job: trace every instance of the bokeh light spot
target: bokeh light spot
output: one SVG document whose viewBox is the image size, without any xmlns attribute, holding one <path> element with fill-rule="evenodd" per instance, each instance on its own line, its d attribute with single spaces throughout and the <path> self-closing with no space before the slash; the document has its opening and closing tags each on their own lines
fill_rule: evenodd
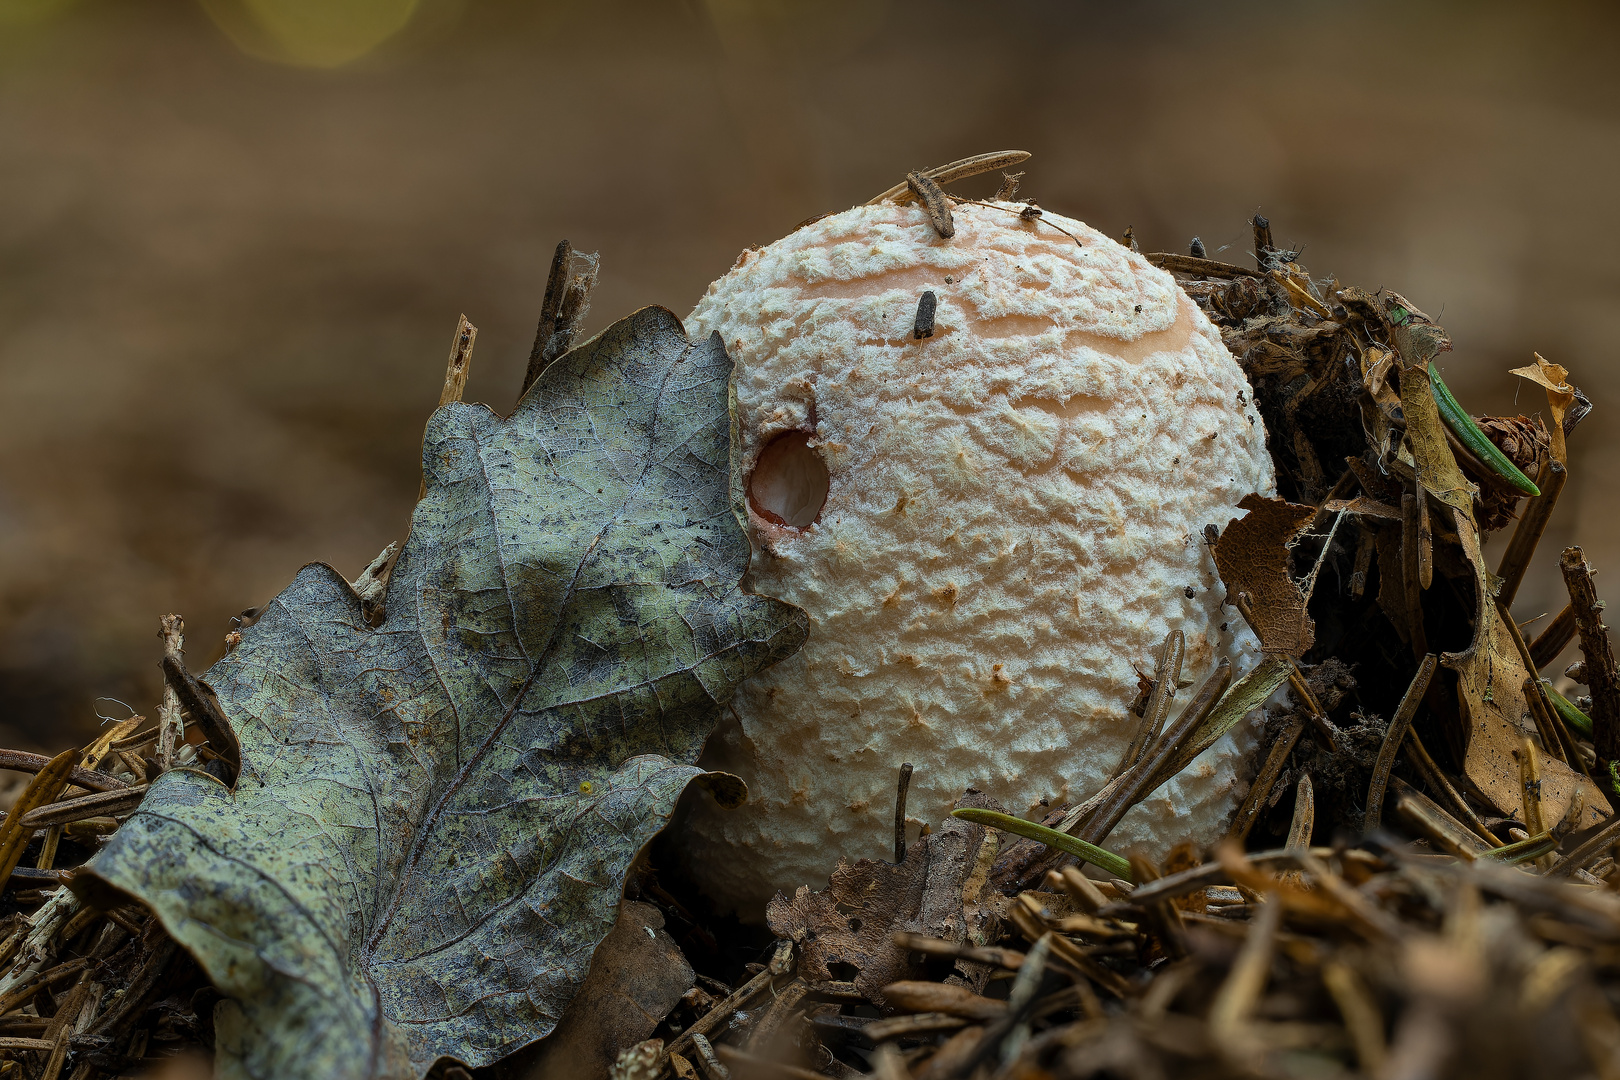
<svg viewBox="0 0 1620 1080">
<path fill-rule="evenodd" d="M 77 0 L 0 0 L 0 26 L 18 26 L 34 24 L 45 20 L 64 11 L 74 4 Z"/>
<path fill-rule="evenodd" d="M 202 0 L 203 7 L 214 21 L 238 47 L 257 57 L 301 66 L 335 68 L 361 58 L 404 28 L 416 11 L 420 0 Z"/>
</svg>

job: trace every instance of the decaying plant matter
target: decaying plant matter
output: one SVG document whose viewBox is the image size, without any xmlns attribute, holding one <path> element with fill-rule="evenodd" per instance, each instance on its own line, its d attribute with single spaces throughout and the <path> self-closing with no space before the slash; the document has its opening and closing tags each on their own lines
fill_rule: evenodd
<svg viewBox="0 0 1620 1080">
<path fill-rule="evenodd" d="M 907 784 L 928 762 L 898 763 L 895 860 L 839 863 L 825 888 L 776 897 L 762 935 L 713 917 L 652 847 L 629 871 L 627 897 L 556 1037 L 477 1074 L 495 1077 L 911 1078 L 1620 1076 L 1620 832 L 1614 763 L 1620 756 L 1620 680 L 1592 574 L 1578 548 L 1562 553 L 1571 605 L 1528 638 L 1511 603 L 1568 474 L 1567 442 L 1590 406 L 1561 368 L 1541 358 L 1518 372 L 1547 391 L 1546 417 L 1468 418 L 1431 365 L 1451 347 L 1442 329 L 1405 298 L 1313 279 L 1257 216 L 1253 267 L 1214 262 L 1205 255 L 1151 254 L 1215 322 L 1248 377 L 1268 431 L 1281 497 L 1249 499 L 1247 516 L 1189 541 L 1212 545 L 1232 620 L 1247 620 L 1267 649 L 1254 671 L 1182 672 L 1183 642 L 1165 640 L 1133 713 L 1140 730 L 1109 783 L 1088 800 L 1025 821 L 970 789 L 951 818 L 907 844 Z M 150 823 L 125 826 L 161 772 L 189 768 L 188 786 L 248 781 L 267 745 L 233 725 L 243 687 L 213 688 L 186 670 L 173 617 L 164 621 L 166 695 L 155 725 L 134 717 L 54 759 L 0 750 L 0 767 L 33 775 L 0 828 L 11 915 L 0 927 L 0 1077 L 108 1077 L 175 1052 L 213 1049 L 217 991 L 169 933 L 179 908 L 163 900 L 160 919 L 130 895 L 169 871 L 131 861 L 162 856 Z M 1183 844 L 1158 861 L 1109 846 L 1117 821 L 1235 722 L 1259 709 L 1266 741 L 1251 788 L 1222 841 L 1206 851 Z M 561 246 L 532 381 L 566 358 L 596 270 Z M 353 584 L 352 627 L 387 625 L 393 561 L 389 551 Z M 924 200 L 930 216 L 948 222 L 953 198 L 940 187 L 983 167 L 970 162 L 917 174 L 883 197 Z M 1577 639 L 1585 659 L 1568 673 L 1592 692 L 1570 701 L 1540 672 Z M 1482 537 L 1514 529 L 1501 565 L 1484 565 Z M 449 1078 L 467 1070 L 417 1054 L 411 1070 Z M 363 1055 L 361 1039 L 323 1051 Z M 73 869 L 109 846 L 92 873 Z"/>
<path fill-rule="evenodd" d="M 985 831 L 963 834 L 976 870 L 958 877 L 924 845 L 896 864 L 839 865 L 827 890 L 777 898 L 770 911 L 775 967 L 706 1014 L 675 1012 L 665 1040 L 641 1045 L 645 1072 L 626 1056 L 615 1075 L 916 1077 L 1447 1076 L 1615 1075 L 1620 1046 L 1615 845 L 1620 836 L 1598 702 L 1616 671 L 1579 552 L 1564 556 L 1573 607 L 1529 642 L 1507 609 L 1567 474 L 1566 440 L 1588 406 L 1562 370 L 1541 359 L 1520 373 L 1548 390 L 1550 418 L 1468 418 L 1430 365 L 1451 347 L 1442 330 L 1405 298 L 1313 279 L 1257 217 L 1253 268 L 1155 253 L 1217 324 L 1248 375 L 1269 430 L 1282 498 L 1249 500 L 1250 515 L 1208 535 L 1234 617 L 1248 620 L 1267 647 L 1268 661 L 1229 691 L 1216 674 L 1175 718 L 1163 706 L 1181 676 L 1175 642 L 1167 641 L 1137 710 L 1143 733 L 1112 783 L 1089 801 L 1028 822 L 968 801 L 956 817 Z M 1120 810 L 1189 762 L 1213 716 L 1257 707 L 1267 694 L 1242 699 L 1255 685 L 1291 687 L 1287 704 L 1266 710 L 1270 747 L 1225 842 L 1209 851 L 1180 847 L 1161 863 L 1106 847 Z M 1540 671 L 1579 633 L 1586 648 L 1591 718 L 1540 678 Z M 1518 522 L 1502 566 L 1484 566 L 1482 536 Z M 678 1033 L 690 1022 L 706 1028 L 703 1054 Z M 932 928 L 917 925 L 927 897 Z"/>
</svg>

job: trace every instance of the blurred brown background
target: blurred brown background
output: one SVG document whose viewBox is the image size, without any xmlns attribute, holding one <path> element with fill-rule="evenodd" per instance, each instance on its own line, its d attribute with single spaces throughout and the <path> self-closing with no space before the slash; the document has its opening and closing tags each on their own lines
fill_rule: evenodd
<svg viewBox="0 0 1620 1080">
<path fill-rule="evenodd" d="M 1497 3 L 940 3 L 756 0 L 500 4 L 471 0 L 0 0 L 0 743 L 56 749 L 92 728 L 99 694 L 151 711 L 157 691 L 157 615 L 185 614 L 194 669 L 216 657 L 231 614 L 272 597 L 305 561 L 327 560 L 351 577 L 405 526 L 418 482 L 419 439 L 461 311 L 480 328 L 468 397 L 509 409 L 526 359 L 552 247 L 563 236 L 604 260 L 589 330 L 648 303 L 684 313 L 744 246 L 777 238 L 805 217 L 867 199 L 914 169 L 1005 146 L 1034 151 L 1024 192 L 1113 234 L 1133 224 L 1146 250 L 1181 250 L 1195 233 L 1227 259 L 1247 259 L 1247 218 L 1259 208 L 1315 274 L 1399 289 L 1443 321 L 1457 343 L 1445 375 L 1474 412 L 1536 407 L 1539 398 L 1503 373 L 1538 351 L 1568 367 L 1599 408 L 1573 441 L 1573 479 L 1516 610 L 1521 619 L 1555 605 L 1555 549 L 1577 533 L 1620 599 L 1620 365 L 1616 361 L 1620 65 L 1614 64 L 1616 17 L 1600 5 Z"/>
</svg>

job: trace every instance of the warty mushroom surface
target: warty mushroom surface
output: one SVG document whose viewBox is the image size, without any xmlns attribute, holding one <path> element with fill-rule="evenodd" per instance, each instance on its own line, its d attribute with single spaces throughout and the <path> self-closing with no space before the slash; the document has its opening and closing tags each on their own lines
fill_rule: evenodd
<svg viewBox="0 0 1620 1080">
<path fill-rule="evenodd" d="M 966 787 L 981 788 L 1017 814 L 1094 793 L 1120 760 L 1138 721 L 1129 710 L 1168 630 L 1184 630 L 1187 678 L 1201 679 L 1224 656 L 1239 676 L 1259 659 L 1258 643 L 1228 606 L 1201 529 L 1226 524 L 1247 492 L 1273 493 L 1274 474 L 1248 382 L 1211 324 L 1168 274 L 1083 223 L 1014 203 L 955 205 L 955 237 L 942 238 L 921 206 L 882 203 L 831 214 L 741 258 L 702 298 L 685 323 L 691 337 L 718 331 L 733 360 L 739 439 L 733 462 L 753 551 L 747 586 L 805 608 L 812 630 L 804 650 L 744 685 L 705 754 L 705 766 L 739 774 L 750 786 L 747 806 L 727 812 L 699 799 L 683 828 L 695 875 L 721 903 L 755 914 L 774 891 L 824 883 L 835 858 L 884 857 L 891 844 L 895 777 L 902 762 L 914 763 L 909 814 L 937 824 Z M 1218 836 L 1245 789 L 1252 732 L 1243 724 L 1131 812 L 1109 838 L 1114 850 Z M 916 337 L 918 304 L 934 293 L 933 336 Z"/>
</svg>

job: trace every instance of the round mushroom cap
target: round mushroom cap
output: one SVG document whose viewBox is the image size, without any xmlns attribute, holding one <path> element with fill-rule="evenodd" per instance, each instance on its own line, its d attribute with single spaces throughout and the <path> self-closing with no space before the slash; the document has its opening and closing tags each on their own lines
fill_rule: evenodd
<svg viewBox="0 0 1620 1080">
<path fill-rule="evenodd" d="M 1051 213 L 1027 220 L 1016 203 L 955 205 L 955 238 L 941 239 L 919 205 L 864 205 L 821 219 L 762 249 L 746 251 L 686 320 L 692 337 L 718 332 L 734 362 L 740 445 L 734 452 L 753 550 L 746 586 L 804 608 L 812 629 L 803 650 L 741 686 L 703 764 L 742 776 L 750 800 L 732 812 L 698 799 L 684 828 L 694 873 L 716 900 L 754 917 L 774 891 L 824 885 L 837 859 L 892 858 L 894 798 L 900 764 L 913 763 L 909 815 L 936 825 L 969 786 L 1021 814 L 1094 794 L 1117 766 L 1139 723 L 1130 709 L 1168 631 L 1186 634 L 1186 678 L 1200 680 L 1225 656 L 1239 676 L 1258 660 L 1258 644 L 1229 607 L 1201 529 L 1226 524 L 1247 492 L 1274 493 L 1274 474 L 1248 382 L 1211 324 L 1168 274 L 1084 224 Z M 1215 839 L 1244 792 L 1253 733 L 1243 724 L 1130 813 L 1106 842 L 1117 851 Z"/>
</svg>

